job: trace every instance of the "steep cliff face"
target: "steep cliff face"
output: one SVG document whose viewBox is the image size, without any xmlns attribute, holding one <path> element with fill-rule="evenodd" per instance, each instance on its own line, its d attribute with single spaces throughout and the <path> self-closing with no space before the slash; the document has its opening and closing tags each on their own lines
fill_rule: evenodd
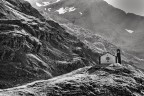
<svg viewBox="0 0 144 96">
<path fill-rule="evenodd" d="M 144 92 L 144 85 L 143 87 L 144 81 L 144 73 L 137 69 L 127 64 L 121 64 L 123 65 L 117 64 L 112 64 L 106 67 L 99 66 L 91 67 L 92 66 L 82 68 L 67 74 L 45 81 L 39 81 L 28 84 L 27 85 L 15 88 L 3 90 L 1 90 L 0 95 L 1 96 L 47 96 L 93 96 L 142 96 L 144 95 L 143 90 Z"/>
<path fill-rule="evenodd" d="M 22 0 L 1 0 L 0 3 L 1 8 L 0 9 L 0 18 L 3 19 L 23 19 L 27 17 L 28 18 L 30 18 L 32 16 L 43 19 L 42 15 L 35 9 L 29 4 L 29 2 Z M 27 16 L 28 15 L 30 16 Z"/>
<path fill-rule="evenodd" d="M 74 36 L 71 35 L 63 28 L 57 23 L 53 21 L 49 20 L 45 20 L 44 17 L 41 16 L 38 11 L 31 7 L 31 6 L 28 2 L 21 0 L 2 0 L 0 3 L 0 14 L 1 12 L 0 19 L 0 69 L 1 67 L 0 74 L 0 88 L 6 88 L 16 86 L 37 80 L 42 79 L 48 79 L 52 77 L 67 73 L 76 69 L 82 67 L 95 64 L 98 62 L 98 58 L 99 54 L 97 53 L 93 53 L 87 46 Z"/>
</svg>

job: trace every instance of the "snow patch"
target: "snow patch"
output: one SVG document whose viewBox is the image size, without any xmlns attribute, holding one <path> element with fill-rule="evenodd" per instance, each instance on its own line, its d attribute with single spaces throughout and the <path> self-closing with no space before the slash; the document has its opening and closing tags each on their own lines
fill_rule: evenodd
<svg viewBox="0 0 144 96">
<path fill-rule="evenodd" d="M 43 5 L 37 2 L 36 1 L 36 5 L 39 7 L 43 6 Z"/>
<path fill-rule="evenodd" d="M 66 13 L 66 10 L 64 8 L 60 8 L 59 10 L 55 10 L 60 14 L 62 14 Z"/>
<path fill-rule="evenodd" d="M 63 7 L 58 10 L 56 10 L 59 14 L 63 14 L 67 12 L 71 12 L 76 10 L 76 8 L 74 7 L 67 7 L 63 8 Z"/>
<path fill-rule="evenodd" d="M 36 5 L 39 7 L 44 6 L 46 6 L 50 4 L 49 2 L 42 2 L 42 4 L 41 4 L 37 2 L 36 1 Z"/>
<path fill-rule="evenodd" d="M 66 10 L 69 10 L 69 12 L 75 11 L 77 9 L 74 7 L 72 7 Z"/>
<path fill-rule="evenodd" d="M 43 6 L 49 5 L 51 3 L 47 2 L 43 2 L 44 5 Z"/>
<path fill-rule="evenodd" d="M 134 31 L 133 30 L 125 29 L 128 33 L 133 33 Z"/>
<path fill-rule="evenodd" d="M 84 14 L 81 12 L 80 12 L 79 11 L 80 15 Z"/>
<path fill-rule="evenodd" d="M 57 0 L 55 3 L 59 2 L 60 1 L 62 0 Z"/>
<path fill-rule="evenodd" d="M 51 8 L 48 8 L 48 11 L 51 11 Z"/>
</svg>

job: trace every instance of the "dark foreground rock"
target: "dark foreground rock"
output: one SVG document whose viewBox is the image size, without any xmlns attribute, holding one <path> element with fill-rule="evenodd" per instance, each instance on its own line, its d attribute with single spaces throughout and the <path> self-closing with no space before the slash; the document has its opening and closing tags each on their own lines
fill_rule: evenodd
<svg viewBox="0 0 144 96">
<path fill-rule="evenodd" d="M 44 81 L 39 81 L 19 87 L 10 89 L 1 90 L 0 94 L 2 94 L 0 96 L 144 96 L 144 73 L 139 70 L 135 68 L 130 65 L 126 64 L 121 65 L 119 64 L 112 64 L 106 67 L 97 66 L 93 67 L 85 67 L 72 72 L 65 75 L 60 76 L 55 78 Z"/>
<path fill-rule="evenodd" d="M 1 1 L 0 2 L 0 89 L 8 88 L 25 84 L 36 80 L 47 79 L 70 72 L 79 68 L 90 65 L 94 65 L 99 60 L 92 57 L 97 57 L 100 55 L 97 53 L 93 53 L 87 46 L 74 36 L 69 34 L 66 30 L 57 23 L 51 20 L 45 20 L 43 16 L 27 2 L 23 0 L 3 0 Z"/>
</svg>

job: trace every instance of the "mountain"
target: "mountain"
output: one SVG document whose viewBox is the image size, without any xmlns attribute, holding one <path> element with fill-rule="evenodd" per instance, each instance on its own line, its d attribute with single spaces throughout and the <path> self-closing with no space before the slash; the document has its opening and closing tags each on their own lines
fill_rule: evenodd
<svg viewBox="0 0 144 96">
<path fill-rule="evenodd" d="M 68 22 L 70 22 L 65 19 L 63 19 L 65 23 L 59 23 L 55 21 L 50 19 L 53 14 L 46 13 L 49 17 L 44 17 L 34 8 L 27 1 L 21 0 L 1 0 L 0 3 L 0 69 L 0 96 L 83 96 L 81 95 L 90 96 L 144 96 L 144 73 L 139 68 L 144 68 L 143 63 L 143 59 L 140 59 L 133 55 L 132 55 L 121 49 L 122 53 L 122 64 L 112 64 L 105 66 L 99 65 L 99 56 L 104 52 L 108 51 L 113 54 L 115 54 L 115 52 L 118 47 L 104 39 L 103 37 L 93 33 L 89 30 L 83 28 Z M 62 18 L 60 17 L 54 16 L 58 19 Z M 54 2 L 57 3 L 58 1 Z"/>
<path fill-rule="evenodd" d="M 47 79 L 67 73 L 77 69 L 83 67 L 91 65 L 95 65 L 98 61 L 99 54 L 94 52 L 87 46 L 76 37 L 68 33 L 67 30 L 62 27 L 57 23 L 56 22 L 51 20 L 47 20 L 35 9 L 26 1 L 22 0 L 2 0 L 0 3 L 0 58 L 0 87 L 1 89 L 8 88 L 21 85 L 38 80 L 45 79 Z"/>
<path fill-rule="evenodd" d="M 81 68 L 70 73 L 60 76 L 47 80 L 43 81 L 39 81 L 27 84 L 26 85 L 14 88 L 1 90 L 0 92 L 0 96 L 143 96 L 144 94 L 144 85 L 143 87 L 144 81 L 144 73 L 138 69 L 135 68 L 127 64 L 121 64 L 123 65 L 117 64 L 112 64 L 106 67 L 99 66 L 91 67 L 92 66 Z"/>
<path fill-rule="evenodd" d="M 92 34 L 92 32 L 76 25 L 70 23 L 66 24 L 64 23 L 62 24 L 50 19 L 43 16 L 34 8 L 27 1 L 21 0 L 2 0 L 0 3 L 0 67 L 0 96 L 62 96 L 81 96 L 79 95 L 94 96 L 96 95 L 101 96 L 137 96 L 143 96 L 144 94 L 143 92 L 144 88 L 143 84 L 144 82 L 144 73 L 139 68 L 144 68 L 142 60 L 122 50 L 122 64 L 111 64 L 108 66 L 103 66 L 99 65 L 99 56 L 101 56 L 103 52 L 108 51 L 114 54 L 118 47 L 104 39 L 104 38 L 96 34 Z"/>
<path fill-rule="evenodd" d="M 37 6 L 35 2 L 35 8 L 36 8 L 47 17 L 51 15 L 51 19 L 52 18 L 60 22 L 68 23 L 70 22 L 90 30 L 94 33 L 92 34 L 98 34 L 105 38 L 114 44 L 120 47 L 126 51 L 126 50 L 135 55 L 141 57 L 139 58 L 144 58 L 144 53 L 143 44 L 144 46 L 143 38 L 144 34 L 143 32 L 144 28 L 143 27 L 144 17 L 136 15 L 132 13 L 127 13 L 124 11 L 116 8 L 110 5 L 106 2 L 103 0 L 60 0 L 51 2 L 51 0 L 45 0 L 44 2 L 41 0 L 37 0 Z M 55 16 L 57 15 L 58 17 Z"/>
</svg>

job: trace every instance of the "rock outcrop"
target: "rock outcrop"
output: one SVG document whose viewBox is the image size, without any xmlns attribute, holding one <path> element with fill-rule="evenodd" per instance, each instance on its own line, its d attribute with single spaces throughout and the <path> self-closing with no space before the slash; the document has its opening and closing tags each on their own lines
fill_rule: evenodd
<svg viewBox="0 0 144 96">
<path fill-rule="evenodd" d="M 91 66 L 82 68 L 67 74 L 44 81 L 39 81 L 28 84 L 27 85 L 15 88 L 3 90 L 1 90 L 0 95 L 1 96 L 143 96 L 144 94 L 144 73 L 138 69 L 135 68 L 127 64 L 111 64 L 111 65 L 104 67 L 100 66 L 96 66 L 92 67 Z"/>
<path fill-rule="evenodd" d="M 27 2 L 23 0 L 2 0 L 0 3 L 0 58 L 0 87 L 1 89 L 6 88 L 17 86 L 30 82 L 37 80 L 46 79 L 52 78 L 52 77 L 64 74 L 85 66 L 92 65 L 96 64 L 98 62 L 98 58 L 93 58 L 99 56 L 99 54 L 97 53 L 92 52 L 87 46 L 74 36 L 69 34 L 66 30 L 57 23 L 51 20 L 45 20 L 43 16 Z"/>
</svg>

